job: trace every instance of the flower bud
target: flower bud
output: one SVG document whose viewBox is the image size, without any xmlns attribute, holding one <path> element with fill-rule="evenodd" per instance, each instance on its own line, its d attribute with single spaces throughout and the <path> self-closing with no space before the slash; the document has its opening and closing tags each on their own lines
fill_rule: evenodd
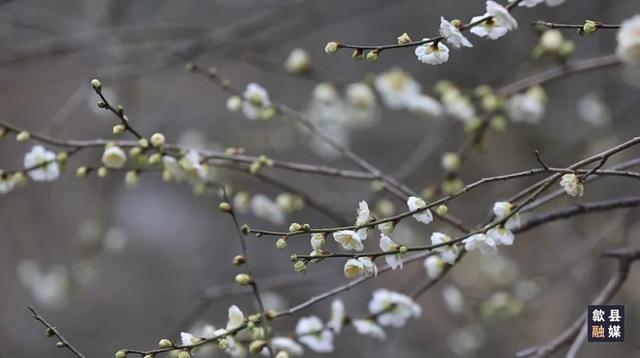
<svg viewBox="0 0 640 358">
<path fill-rule="evenodd" d="M 276 244 L 275 245 L 278 250 L 284 250 L 287 246 L 287 240 L 284 238 L 279 238 L 276 242 Z"/>
<path fill-rule="evenodd" d="M 124 133 L 126 129 L 126 127 L 122 124 L 118 124 L 113 127 L 113 131 L 112 129 L 114 135 L 120 135 Z"/>
<path fill-rule="evenodd" d="M 92 79 L 90 83 L 91 83 L 92 88 L 97 92 L 101 92 L 102 86 L 102 84 L 100 80 L 96 79 Z"/>
<path fill-rule="evenodd" d="M 302 230 L 302 226 L 298 223 L 292 223 L 289 227 L 289 232 L 295 232 L 300 231 Z"/>
<path fill-rule="evenodd" d="M 439 205 L 436 210 L 436 213 L 440 216 L 444 216 L 446 215 L 448 211 L 448 207 L 445 205 Z"/>
<path fill-rule="evenodd" d="M 364 51 L 365 50 L 357 48 L 359 49 L 354 49 L 351 56 L 354 60 L 362 60 L 364 57 Z"/>
<path fill-rule="evenodd" d="M 142 148 L 148 148 L 149 146 L 149 141 L 146 139 L 144 138 L 142 138 L 138 140 L 138 145 Z"/>
<path fill-rule="evenodd" d="M 170 340 L 166 339 L 161 339 L 158 344 L 159 347 L 163 349 L 169 348 L 173 347 L 173 344 Z"/>
<path fill-rule="evenodd" d="M 121 168 L 126 164 L 127 158 L 125 152 L 119 147 L 115 145 L 108 145 L 105 150 L 102 156 L 102 162 L 106 168 L 118 169 Z"/>
<path fill-rule="evenodd" d="M 125 183 L 129 186 L 134 186 L 138 184 L 139 180 L 139 175 L 137 171 L 135 170 L 130 170 L 132 171 L 128 171 L 125 176 Z"/>
<path fill-rule="evenodd" d="M 240 285 L 245 286 L 250 284 L 254 281 L 253 280 L 248 274 L 244 273 L 240 273 L 235 276 L 235 282 Z"/>
<path fill-rule="evenodd" d="M 582 28 L 582 30 L 581 34 L 590 34 L 595 32 L 600 28 L 600 24 L 598 22 L 591 20 L 586 20 Z"/>
<path fill-rule="evenodd" d="M 157 148 L 158 148 L 162 147 L 165 143 L 165 136 L 161 133 L 155 133 L 150 137 L 150 141 L 153 146 Z"/>
<path fill-rule="evenodd" d="M 368 51 L 366 58 L 369 61 L 374 62 L 378 60 L 379 54 L 378 56 L 378 51 L 374 50 L 369 52 Z"/>
<path fill-rule="evenodd" d="M 285 62 L 285 69 L 290 73 L 296 74 L 301 73 L 308 71 L 311 65 L 310 59 L 308 54 L 304 49 L 297 48 L 292 51 L 288 57 Z"/>
<path fill-rule="evenodd" d="M 406 32 L 401 35 L 402 36 L 397 37 L 397 41 L 399 45 L 404 45 L 409 43 L 412 42 L 412 41 L 408 34 Z"/>
<path fill-rule="evenodd" d="M 242 255 L 237 255 L 233 258 L 232 263 L 236 266 L 238 266 L 244 264 L 246 261 L 245 257 Z"/>
<path fill-rule="evenodd" d="M 444 169 L 449 172 L 454 172 L 458 170 L 460 168 L 461 162 L 460 156 L 456 153 L 452 152 L 448 152 L 443 155 L 443 156 L 441 160 L 441 164 Z"/>
<path fill-rule="evenodd" d="M 178 355 L 178 357 L 176 358 L 190 358 L 192 357 L 190 353 L 187 351 L 181 351 Z"/>
<path fill-rule="evenodd" d="M 289 358 L 289 354 L 285 351 L 282 351 L 278 352 L 275 356 L 275 358 Z"/>
<path fill-rule="evenodd" d="M 127 355 L 125 351 L 121 350 L 120 350 L 115 353 L 115 358 L 126 358 Z"/>
<path fill-rule="evenodd" d="M 64 348 L 66 346 L 65 343 L 64 343 L 60 341 L 56 343 L 56 347 L 59 348 Z"/>
<path fill-rule="evenodd" d="M 107 176 L 108 172 L 108 169 L 104 167 L 99 167 L 97 171 L 97 175 L 99 178 L 103 178 Z"/>
<path fill-rule="evenodd" d="M 293 265 L 294 271 L 299 272 L 306 272 L 307 268 L 307 264 L 302 261 L 298 261 Z"/>
<path fill-rule="evenodd" d="M 80 178 L 83 178 L 87 176 L 89 172 L 89 168 L 85 166 L 80 166 L 76 171 L 76 176 Z"/>
<path fill-rule="evenodd" d="M 405 245 L 400 245 L 398 249 L 399 252 L 402 253 L 407 253 L 408 251 L 408 247 Z"/>
<path fill-rule="evenodd" d="M 236 96 L 232 96 L 227 100 L 226 104 L 227 108 L 230 112 L 236 112 L 240 110 L 242 106 L 243 101 L 242 100 L 239 96 L 235 95 Z"/>
<path fill-rule="evenodd" d="M 340 48 L 340 44 L 336 42 L 330 42 L 326 44 L 325 48 L 325 52 L 328 54 L 332 54 L 336 53 L 339 48 Z"/>
<path fill-rule="evenodd" d="M 256 340 L 252 342 L 251 343 L 249 349 L 251 353 L 252 353 L 256 354 L 261 352 L 266 346 L 266 342 L 262 340 Z"/>
<path fill-rule="evenodd" d="M 218 207 L 220 211 L 229 213 L 230 211 L 231 213 L 231 205 L 227 202 L 221 202 Z"/>
<path fill-rule="evenodd" d="M 16 139 L 19 142 L 23 142 L 29 139 L 30 139 L 31 136 L 29 132 L 27 131 L 22 131 L 17 134 Z"/>
</svg>

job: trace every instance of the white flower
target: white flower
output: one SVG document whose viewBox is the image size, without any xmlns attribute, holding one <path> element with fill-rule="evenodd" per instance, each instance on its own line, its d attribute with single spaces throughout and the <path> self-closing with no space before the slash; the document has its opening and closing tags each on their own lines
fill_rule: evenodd
<svg viewBox="0 0 640 358">
<path fill-rule="evenodd" d="M 376 98 L 374 93 L 371 88 L 367 85 L 363 83 L 354 83 L 348 85 L 345 91 L 347 102 L 353 106 L 359 109 L 372 109 L 376 104 Z"/>
<path fill-rule="evenodd" d="M 413 196 L 408 198 L 407 203 L 409 210 L 413 212 L 420 209 L 425 208 L 427 205 L 425 201 L 421 198 Z M 427 224 L 433 221 L 433 216 L 430 210 L 426 209 L 414 214 L 413 215 L 414 219 L 422 223 Z"/>
<path fill-rule="evenodd" d="M 285 224 L 286 216 L 282 209 L 270 198 L 262 194 L 255 194 L 251 200 L 251 209 L 253 214 L 258 217 L 269 221 L 275 224 Z"/>
<path fill-rule="evenodd" d="M 345 317 L 345 309 L 343 301 L 340 299 L 336 299 L 332 301 L 331 308 L 331 314 L 329 322 L 327 324 L 328 327 L 332 329 L 335 334 L 340 333 L 342 329 L 344 323 Z"/>
<path fill-rule="evenodd" d="M 509 246 L 513 244 L 514 240 L 514 236 L 512 232 L 508 229 L 504 227 L 499 226 L 488 230 L 487 232 L 487 236 L 494 241 L 497 245 L 505 245 Z"/>
<path fill-rule="evenodd" d="M 513 206 L 510 202 L 506 202 L 502 201 L 504 202 L 498 202 L 494 203 L 493 210 L 494 215 L 500 220 L 505 218 L 511 214 Z"/>
<path fill-rule="evenodd" d="M 127 161 L 127 157 L 125 153 L 119 146 L 113 145 L 108 145 L 105 150 L 102 156 L 102 162 L 105 167 L 112 169 L 119 169 L 123 167 Z"/>
<path fill-rule="evenodd" d="M 278 352 L 282 351 L 286 352 L 291 355 L 298 356 L 303 355 L 304 351 L 303 347 L 294 340 L 290 338 L 286 337 L 273 337 L 271 340 L 271 346 L 274 352 Z"/>
<path fill-rule="evenodd" d="M 366 224 L 370 221 L 370 211 L 368 205 L 365 201 L 361 201 L 357 210 L 357 213 L 355 225 L 358 226 Z M 362 240 L 366 239 L 367 235 L 367 228 L 366 227 L 356 230 Z"/>
<path fill-rule="evenodd" d="M 611 120 L 611 110 L 599 95 L 594 92 L 592 92 L 585 95 L 578 101 L 576 111 L 579 117 L 585 121 L 598 126 L 602 126 Z"/>
<path fill-rule="evenodd" d="M 373 261 L 368 257 L 359 257 L 358 260 L 362 265 L 364 273 L 367 276 L 377 276 L 378 271 L 377 267 Z"/>
<path fill-rule="evenodd" d="M 413 96 L 420 94 L 421 88 L 418 82 L 413 79 L 409 74 L 398 68 L 394 68 L 389 71 L 379 74 L 374 81 L 374 87 L 379 93 L 386 107 L 390 109 L 402 109 L 407 108 L 408 104 Z"/>
<path fill-rule="evenodd" d="M 363 248 L 362 240 L 366 239 L 366 237 L 361 237 L 359 233 L 355 231 L 351 230 L 342 230 L 334 233 L 333 232 L 334 240 L 339 243 L 342 244 L 343 248 L 347 250 L 351 250 L 362 251 L 364 247 Z"/>
<path fill-rule="evenodd" d="M 0 172 L 0 194 L 4 194 L 7 193 L 12 190 L 15 186 L 15 184 L 11 177 L 12 176 L 7 175 L 5 176 L 2 171 L 1 169 Z"/>
<path fill-rule="evenodd" d="M 564 38 L 562 32 L 557 29 L 551 29 L 545 31 L 540 38 L 540 47 L 544 49 L 545 51 L 550 52 L 555 52 L 559 51 L 561 47 L 564 42 Z"/>
<path fill-rule="evenodd" d="M 338 93 L 334 85 L 327 82 L 323 82 L 316 85 L 312 93 L 314 99 L 323 103 L 330 103 L 336 101 L 338 98 Z"/>
<path fill-rule="evenodd" d="M 445 262 L 437 255 L 431 255 L 426 258 L 424 262 L 424 266 L 427 272 L 427 276 L 431 279 L 437 279 L 442 273 L 445 267 Z"/>
<path fill-rule="evenodd" d="M 443 17 L 441 17 L 441 22 L 439 31 L 442 36 L 446 38 L 447 42 L 456 48 L 460 48 L 462 46 L 469 47 L 473 47 L 469 40 L 463 35 L 457 27 Z"/>
<path fill-rule="evenodd" d="M 373 293 L 373 297 L 368 306 L 370 313 L 377 316 L 377 322 L 383 326 L 390 326 L 401 327 L 405 325 L 407 320 L 412 317 L 417 317 L 421 315 L 421 308 L 409 297 L 400 293 L 383 289 L 378 289 Z"/>
<path fill-rule="evenodd" d="M 236 329 L 240 327 L 244 324 L 244 315 L 242 311 L 235 305 L 232 305 L 228 310 L 228 321 L 226 325 L 226 330 L 232 330 Z"/>
<path fill-rule="evenodd" d="M 470 32 L 471 32 L 481 37 L 488 37 L 495 40 L 505 35 L 510 30 L 517 28 L 518 25 L 516 20 L 511 15 L 507 9 L 493 1 L 487 1 L 486 8 L 487 13 L 485 15 L 473 17 L 470 22 L 474 23 L 488 16 L 493 16 L 490 20 L 485 21 L 471 28 Z"/>
<path fill-rule="evenodd" d="M 348 259 L 345 264 L 343 270 L 345 277 L 349 279 L 354 279 L 359 277 L 364 274 L 364 268 L 363 263 L 356 259 Z"/>
<path fill-rule="evenodd" d="M 59 165 L 56 159 L 56 155 L 54 152 L 46 150 L 43 146 L 37 145 L 32 148 L 32 150 L 25 155 L 24 162 L 24 168 L 29 169 L 28 173 L 32 180 L 37 181 L 52 181 L 58 178 L 60 173 Z"/>
<path fill-rule="evenodd" d="M 263 87 L 255 83 L 249 83 L 246 88 L 243 94 L 243 98 L 244 98 L 242 110 L 244 115 L 249 119 L 254 120 L 260 118 L 264 118 L 272 105 L 267 92 Z"/>
<path fill-rule="evenodd" d="M 454 313 L 459 313 L 463 311 L 464 307 L 464 297 L 460 290 L 454 286 L 448 285 L 443 289 L 442 294 L 444 300 L 449 310 Z"/>
<path fill-rule="evenodd" d="M 560 185 L 565 191 L 569 195 L 575 197 L 579 197 L 583 196 L 584 190 L 584 186 L 582 182 L 579 177 L 574 174 L 564 174 L 561 179 Z"/>
<path fill-rule="evenodd" d="M 187 332 L 181 332 L 180 334 L 182 346 L 189 346 L 194 344 L 200 341 L 200 339 L 191 334 Z"/>
<path fill-rule="evenodd" d="M 305 50 L 300 48 L 295 48 L 297 49 L 292 50 L 285 62 L 285 68 L 288 72 L 293 73 L 301 73 L 307 71 L 310 67 L 310 59 L 309 55 Z"/>
<path fill-rule="evenodd" d="M 426 43 L 415 48 L 415 55 L 417 56 L 418 60 L 424 63 L 435 65 L 441 64 L 447 62 L 449 58 L 449 48 L 441 42 L 437 41 L 432 43 Z M 424 41 L 429 40 L 427 39 L 423 39 Z"/>
<path fill-rule="evenodd" d="M 459 247 L 455 244 L 440 246 L 434 249 L 435 251 L 439 252 L 440 256 L 446 263 L 453 264 L 455 263 L 459 253 Z M 449 236 L 438 232 L 434 232 L 431 236 L 431 245 L 438 245 L 446 243 L 452 240 Z"/>
<path fill-rule="evenodd" d="M 205 180 L 208 178 L 208 166 L 202 163 L 202 158 L 199 152 L 195 150 L 190 150 L 186 155 L 179 159 L 177 163 L 180 169 L 183 173 L 182 177 L 185 177 L 192 181 L 196 181 Z M 166 167 L 167 163 L 163 161 Z"/>
<path fill-rule="evenodd" d="M 325 239 L 324 234 L 320 233 L 315 233 L 311 235 L 310 243 L 312 247 L 314 250 L 318 250 L 322 248 L 322 247 L 325 243 Z"/>
<path fill-rule="evenodd" d="M 640 15 L 636 15 L 624 21 L 623 22 L 617 36 L 617 41 L 616 54 L 620 60 L 629 65 L 640 65 Z"/>
<path fill-rule="evenodd" d="M 381 250 L 385 252 L 398 250 L 399 247 L 400 246 L 383 233 L 380 237 L 380 241 L 379 246 Z M 403 269 L 403 263 L 400 254 L 390 254 L 385 256 L 385 260 L 388 265 L 394 270 L 397 268 Z"/>
<path fill-rule="evenodd" d="M 407 101 L 407 106 L 410 111 L 417 114 L 427 115 L 433 117 L 439 117 L 443 115 L 443 110 L 441 104 L 435 99 L 429 96 L 422 94 L 416 94 L 409 97 Z"/>
<path fill-rule="evenodd" d="M 393 231 L 394 230 L 394 226 L 393 222 L 385 222 L 377 225 L 376 228 L 382 233 L 386 235 L 390 235 Z"/>
<path fill-rule="evenodd" d="M 321 320 L 316 316 L 310 316 L 306 317 L 302 317 L 298 322 L 296 326 L 295 331 L 299 341 L 306 345 L 312 350 L 319 353 L 327 353 L 332 352 L 334 348 L 333 343 L 333 334 L 331 330 L 325 329 Z"/>
<path fill-rule="evenodd" d="M 54 307 L 60 307 L 67 302 L 70 288 L 71 288 L 69 274 L 65 267 L 60 265 L 56 265 L 52 267 L 46 272 L 40 269 L 36 261 L 28 260 L 24 260 L 19 263 L 17 267 L 18 277 L 25 286 L 29 288 L 35 299 L 39 304 Z"/>
<path fill-rule="evenodd" d="M 478 233 L 480 234 L 475 234 L 463 240 L 464 245 L 466 251 L 471 251 L 475 249 L 479 249 L 481 253 L 486 255 L 491 254 L 497 252 L 496 243 L 490 237 L 482 233 Z"/>
<path fill-rule="evenodd" d="M 232 205 L 234 212 L 244 214 L 248 213 L 251 207 L 251 198 L 250 194 L 244 191 L 239 191 L 234 195 L 233 200 L 233 205 Z"/>
<path fill-rule="evenodd" d="M 523 122 L 533 124 L 538 124 L 544 115 L 547 98 L 542 88 L 538 86 L 533 86 L 525 93 L 517 94 L 512 96 L 508 101 L 506 111 L 510 119 L 516 122 Z"/>
<path fill-rule="evenodd" d="M 452 91 L 448 91 L 444 97 L 443 95 L 443 101 L 447 113 L 455 118 L 464 122 L 468 122 L 474 119 L 476 115 L 476 110 L 473 104 L 469 98 L 462 95 L 459 91 L 456 90 Z"/>
<path fill-rule="evenodd" d="M 383 340 L 387 337 L 384 331 L 379 325 L 368 319 L 353 319 L 352 323 L 357 332 L 364 335 L 368 335 L 373 337 L 379 340 Z"/>
</svg>

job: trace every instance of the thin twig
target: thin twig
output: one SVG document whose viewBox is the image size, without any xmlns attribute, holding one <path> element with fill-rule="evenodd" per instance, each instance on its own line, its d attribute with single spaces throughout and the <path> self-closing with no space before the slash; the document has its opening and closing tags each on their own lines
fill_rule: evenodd
<svg viewBox="0 0 640 358">
<path fill-rule="evenodd" d="M 47 336 L 53 336 L 57 337 L 59 341 L 57 345 L 60 348 L 65 348 L 76 356 L 80 358 L 85 358 L 85 356 L 74 346 L 60 333 L 58 329 L 45 320 L 45 318 L 40 315 L 33 306 L 29 306 L 28 309 L 33 314 L 33 318 L 40 323 L 46 327 L 46 332 Z"/>
</svg>

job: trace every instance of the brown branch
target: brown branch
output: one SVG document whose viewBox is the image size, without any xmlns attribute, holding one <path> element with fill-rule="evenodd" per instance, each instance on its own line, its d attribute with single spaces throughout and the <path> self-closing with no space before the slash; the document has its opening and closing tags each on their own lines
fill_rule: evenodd
<svg viewBox="0 0 640 358">
<path fill-rule="evenodd" d="M 46 327 L 46 335 L 49 337 L 53 336 L 57 337 L 59 341 L 56 346 L 60 348 L 65 348 L 76 356 L 80 358 L 85 358 L 85 356 L 66 339 L 55 327 L 45 320 L 45 318 L 40 315 L 33 306 L 29 306 L 28 309 L 33 314 L 33 318 L 44 326 Z"/>
</svg>

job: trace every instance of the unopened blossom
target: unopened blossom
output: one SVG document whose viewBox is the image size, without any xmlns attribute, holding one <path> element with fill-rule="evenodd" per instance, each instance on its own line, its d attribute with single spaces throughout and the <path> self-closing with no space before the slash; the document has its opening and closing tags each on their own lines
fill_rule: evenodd
<svg viewBox="0 0 640 358">
<path fill-rule="evenodd" d="M 435 99 L 429 96 L 422 94 L 416 94 L 409 97 L 407 101 L 407 106 L 410 111 L 417 114 L 430 116 L 431 117 L 441 117 L 443 113 L 443 109 L 441 104 Z"/>
<path fill-rule="evenodd" d="M 446 45 L 439 41 L 436 41 L 432 43 L 426 43 L 415 48 L 415 54 L 419 61 L 427 64 L 436 65 L 444 63 L 448 61 L 449 57 L 449 49 Z M 429 39 L 423 39 L 424 42 Z"/>
<path fill-rule="evenodd" d="M 323 103 L 330 103 L 336 101 L 338 98 L 338 92 L 333 84 L 327 82 L 323 82 L 316 85 L 312 93 L 313 99 Z"/>
<path fill-rule="evenodd" d="M 487 231 L 487 236 L 494 241 L 495 245 L 505 245 L 509 246 L 513 244 L 515 238 L 512 232 L 508 229 L 502 226 L 498 226 L 493 228 L 492 228 Z"/>
<path fill-rule="evenodd" d="M 297 356 L 301 356 L 305 353 L 303 347 L 294 340 L 290 338 L 286 337 L 273 337 L 271 340 L 271 346 L 272 350 L 276 352 L 280 352 L 284 351 L 290 355 Z"/>
<path fill-rule="evenodd" d="M 244 320 L 245 320 L 243 312 L 235 305 L 232 305 L 228 310 L 228 320 L 226 325 L 226 329 L 228 330 L 232 330 L 236 329 L 240 327 L 244 324 Z"/>
<path fill-rule="evenodd" d="M 329 353 L 334 350 L 333 341 L 333 334 L 331 330 L 325 328 L 321 320 L 316 316 L 307 316 L 300 319 L 296 325 L 295 332 L 300 342 L 308 346 L 312 350 L 318 353 Z"/>
<path fill-rule="evenodd" d="M 233 196 L 232 205 L 234 212 L 244 214 L 248 213 L 251 207 L 251 196 L 248 192 L 244 191 L 239 191 Z"/>
<path fill-rule="evenodd" d="M 310 243 L 311 245 L 314 250 L 318 250 L 322 248 L 326 242 L 324 234 L 320 233 L 315 233 L 311 235 Z"/>
<path fill-rule="evenodd" d="M 584 192 L 584 186 L 581 179 L 577 175 L 573 174 L 564 174 L 561 179 L 560 185 L 565 191 L 569 195 L 575 197 L 581 197 Z"/>
<path fill-rule="evenodd" d="M 288 72 L 293 73 L 302 73 L 308 71 L 311 65 L 310 60 L 309 54 L 305 50 L 300 48 L 295 48 L 297 49 L 292 50 L 285 62 L 285 68 Z"/>
<path fill-rule="evenodd" d="M 364 247 L 362 241 L 366 239 L 366 235 L 363 239 L 358 232 L 351 230 L 342 230 L 333 233 L 334 240 L 342 245 L 344 249 L 349 250 L 362 251 Z"/>
<path fill-rule="evenodd" d="M 327 326 L 333 330 L 333 332 L 337 334 L 341 332 L 345 319 L 346 315 L 345 314 L 345 309 L 343 301 L 340 299 L 336 299 L 332 301 L 331 308 L 331 313 L 329 323 L 328 321 Z"/>
<path fill-rule="evenodd" d="M 555 53 L 559 51 L 562 46 L 564 42 L 564 38 L 562 32 L 557 29 L 552 29 L 544 31 L 540 38 L 540 47 L 545 50 L 545 52 Z"/>
<path fill-rule="evenodd" d="M 488 37 L 495 40 L 505 35 L 509 31 L 515 29 L 518 25 L 516 20 L 511 15 L 507 9 L 494 1 L 487 1 L 486 6 L 486 14 L 474 17 L 470 20 L 472 24 L 483 19 L 491 15 L 491 19 L 485 21 L 471 28 L 470 32 L 482 37 Z"/>
<path fill-rule="evenodd" d="M 255 194 L 251 200 L 251 210 L 254 215 L 265 220 L 267 220 L 275 224 L 285 224 L 286 216 L 283 210 L 271 199 L 265 195 L 261 194 Z"/>
<path fill-rule="evenodd" d="M 394 68 L 386 72 L 379 74 L 374 80 L 374 86 L 380 95 L 385 106 L 391 109 L 402 109 L 407 108 L 409 102 L 412 97 L 420 93 L 421 89 L 421 85 L 406 72 L 399 68 Z"/>
<path fill-rule="evenodd" d="M 59 165 L 56 159 L 56 155 L 53 151 L 46 150 L 43 146 L 37 145 L 32 148 L 33 149 L 24 156 L 24 168 L 29 169 L 28 174 L 33 181 L 52 181 L 58 178 L 60 174 L 60 170 Z"/>
<path fill-rule="evenodd" d="M 366 84 L 362 83 L 352 83 L 347 86 L 345 90 L 346 99 L 348 103 L 355 107 L 359 109 L 371 109 L 375 107 L 376 103 L 376 98 L 374 93 L 370 86 Z"/>
<path fill-rule="evenodd" d="M 547 98 L 542 88 L 538 86 L 534 86 L 524 93 L 514 94 L 509 100 L 507 104 L 506 111 L 509 118 L 515 122 L 523 122 L 533 124 L 539 123 L 545 113 L 545 109 Z"/>
<path fill-rule="evenodd" d="M 421 198 L 413 196 L 408 198 L 407 203 L 409 210 L 413 212 L 420 209 L 427 207 L 426 202 Z M 427 224 L 431 223 L 433 220 L 433 216 L 429 208 L 413 214 L 414 219 L 422 223 Z"/>
<path fill-rule="evenodd" d="M 400 327 L 404 326 L 409 318 L 421 316 L 421 307 L 413 301 L 410 297 L 400 293 L 383 289 L 379 289 L 374 292 L 371 300 L 368 305 L 370 313 L 377 316 L 377 323 L 383 326 L 391 326 Z"/>
<path fill-rule="evenodd" d="M 371 320 L 367 319 L 353 319 L 351 322 L 356 330 L 359 334 L 368 335 L 372 337 L 382 341 L 386 338 L 386 334 L 382 328 L 377 324 Z"/>
<path fill-rule="evenodd" d="M 207 165 L 203 163 L 202 157 L 198 151 L 194 150 L 190 150 L 187 154 L 179 159 L 177 163 L 180 169 L 183 173 L 184 177 L 192 181 L 199 181 L 206 180 L 208 176 L 209 169 Z"/>
<path fill-rule="evenodd" d="M 483 233 L 478 233 L 480 234 L 475 234 L 463 240 L 464 246 L 466 251 L 472 251 L 476 249 L 480 250 L 481 253 L 486 255 L 491 254 L 497 252 L 496 243 L 487 235 Z"/>
<path fill-rule="evenodd" d="M 451 264 L 455 263 L 459 254 L 459 248 L 455 243 L 450 245 L 446 245 L 440 246 L 434 249 L 435 251 L 439 252 L 440 257 L 447 263 Z M 438 232 L 434 232 L 431 236 L 431 245 L 440 245 L 452 241 L 450 237 L 444 234 Z"/>
<path fill-rule="evenodd" d="M 622 22 L 620 30 L 618 31 L 617 40 L 616 55 L 620 60 L 629 65 L 633 65 L 637 66 L 640 65 L 640 15 L 636 15 Z"/>
<path fill-rule="evenodd" d="M 264 120 L 268 112 L 272 105 L 267 92 L 263 87 L 255 83 L 249 83 L 243 93 L 243 108 L 242 106 L 243 113 L 247 118 L 253 120 L 262 118 Z"/>
<path fill-rule="evenodd" d="M 384 222 L 386 223 L 381 223 L 376 226 L 377 229 L 382 233 L 386 235 L 390 235 L 393 231 L 394 230 L 394 226 L 393 222 Z"/>
<path fill-rule="evenodd" d="M 431 255 L 426 258 L 424 262 L 424 266 L 428 276 L 431 280 L 436 279 L 441 275 L 444 270 L 446 263 L 437 255 Z"/>
<path fill-rule="evenodd" d="M 379 246 L 382 251 L 386 252 L 393 251 L 398 251 L 399 245 L 393 241 L 393 240 L 383 233 L 380 237 L 380 241 Z M 394 270 L 398 268 L 403 269 L 403 263 L 400 254 L 389 254 L 384 256 L 387 264 Z"/>
<path fill-rule="evenodd" d="M 461 32 L 459 28 L 447 20 L 443 17 L 441 17 L 441 22 L 439 30 L 440 34 L 445 37 L 447 42 L 456 48 L 460 48 L 461 46 L 470 47 L 474 47 L 471 43 Z"/>
<path fill-rule="evenodd" d="M 127 157 L 125 153 L 119 146 L 113 145 L 108 145 L 105 150 L 102 156 L 102 162 L 104 166 L 110 169 L 120 169 L 125 165 L 127 161 Z"/>
</svg>

